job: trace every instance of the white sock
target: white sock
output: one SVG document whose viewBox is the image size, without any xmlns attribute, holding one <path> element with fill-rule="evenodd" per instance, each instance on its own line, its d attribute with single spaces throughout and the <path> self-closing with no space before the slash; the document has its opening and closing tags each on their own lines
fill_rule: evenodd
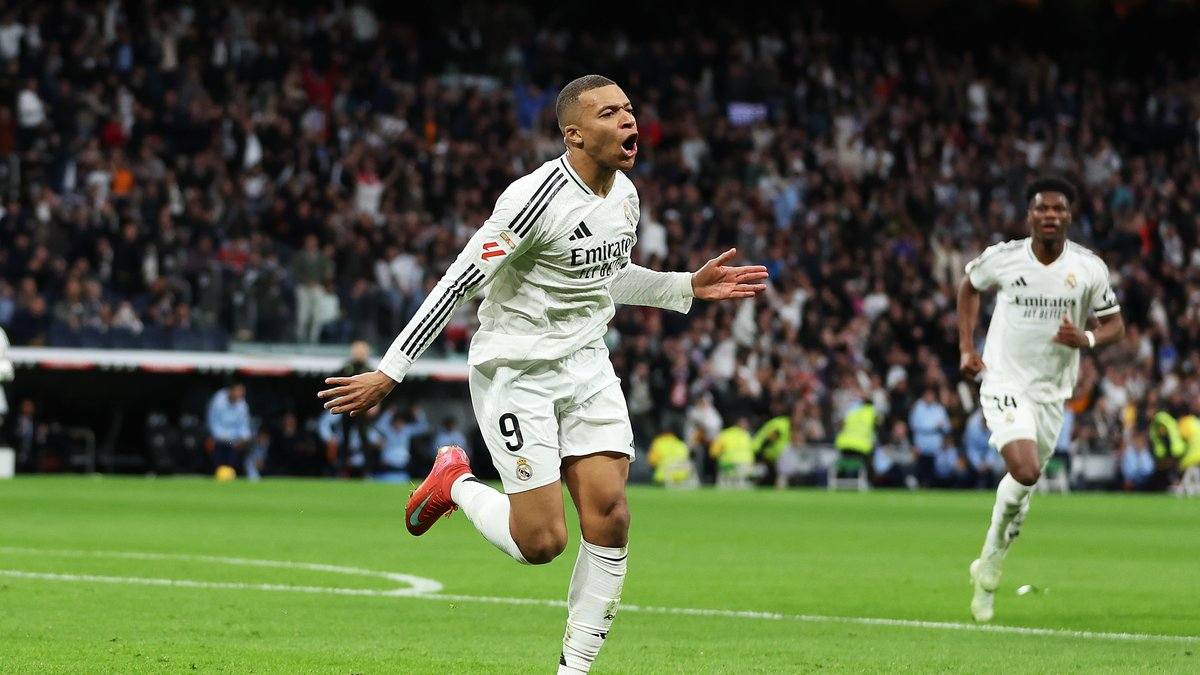
<svg viewBox="0 0 1200 675">
<path fill-rule="evenodd" d="M 1022 484 L 1006 473 L 998 487 L 991 523 L 987 533 L 982 551 L 984 557 L 998 553 L 1003 554 L 1019 532 L 1028 511 L 1030 498 L 1033 488 Z"/>
<path fill-rule="evenodd" d="M 468 473 L 455 480 L 451 487 L 451 498 L 461 509 L 478 531 L 492 544 L 522 564 L 528 564 L 512 536 L 509 522 L 511 507 L 508 496 L 480 482 Z"/>
<path fill-rule="evenodd" d="M 581 546 L 571 579 L 568 600 L 568 616 L 559 670 L 559 675 L 588 672 L 607 636 L 619 603 L 627 566 L 627 547 L 613 548 L 597 546 L 581 540 Z"/>
</svg>

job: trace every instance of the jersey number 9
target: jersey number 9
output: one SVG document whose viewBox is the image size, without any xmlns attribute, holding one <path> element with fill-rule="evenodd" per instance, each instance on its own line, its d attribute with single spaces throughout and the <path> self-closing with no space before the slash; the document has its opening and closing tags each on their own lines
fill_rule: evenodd
<svg viewBox="0 0 1200 675">
<path fill-rule="evenodd" d="M 509 412 L 500 416 L 499 421 L 499 428 L 502 435 L 508 440 L 505 445 L 508 450 L 514 452 L 519 451 L 523 446 L 523 438 L 517 417 L 513 413 Z"/>
</svg>

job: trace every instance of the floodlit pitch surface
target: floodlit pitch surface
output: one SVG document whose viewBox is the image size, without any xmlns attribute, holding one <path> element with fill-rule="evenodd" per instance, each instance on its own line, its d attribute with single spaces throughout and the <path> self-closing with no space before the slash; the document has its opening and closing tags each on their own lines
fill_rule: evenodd
<svg viewBox="0 0 1200 675">
<path fill-rule="evenodd" d="M 594 669 L 597 673 L 878 671 L 1001 672 L 1200 671 L 1200 500 L 1103 494 L 1037 495 L 1027 525 L 1006 567 L 990 628 L 970 623 L 967 566 L 978 550 L 993 500 L 989 492 L 831 494 L 815 491 L 671 492 L 637 486 L 630 493 L 634 529 L 623 608 Z M 367 483 L 276 480 L 223 484 L 201 479 L 21 478 L 0 482 L 0 672 L 254 672 L 403 673 L 552 672 L 556 665 L 565 612 L 562 601 L 575 556 L 577 532 L 563 557 L 544 567 L 518 566 L 483 541 L 460 513 L 415 540 L 401 526 L 406 487 Z M 1018 596 L 1014 590 L 1027 583 L 1040 590 Z"/>
</svg>

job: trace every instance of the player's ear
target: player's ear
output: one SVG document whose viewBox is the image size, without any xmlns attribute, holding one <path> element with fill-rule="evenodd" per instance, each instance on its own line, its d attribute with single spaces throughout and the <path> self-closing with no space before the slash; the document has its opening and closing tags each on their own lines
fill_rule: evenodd
<svg viewBox="0 0 1200 675">
<path fill-rule="evenodd" d="M 583 139 L 580 128 L 576 125 L 570 124 L 563 129 L 564 140 L 568 147 L 572 147 L 583 148 Z"/>
</svg>

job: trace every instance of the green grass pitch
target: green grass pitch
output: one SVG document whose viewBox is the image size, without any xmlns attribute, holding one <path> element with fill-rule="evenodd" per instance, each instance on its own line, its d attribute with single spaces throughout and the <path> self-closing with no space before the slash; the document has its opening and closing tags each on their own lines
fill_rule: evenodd
<svg viewBox="0 0 1200 675">
<path fill-rule="evenodd" d="M 993 500 L 991 493 L 827 493 L 814 491 L 672 492 L 634 486 L 630 491 L 633 527 L 624 603 L 594 673 L 801 672 L 1200 672 L 1200 501 L 1167 497 L 1096 494 L 1036 495 L 1028 522 L 1006 565 L 994 625 L 1043 629 L 1034 631 L 982 630 L 970 624 L 967 566 L 978 550 Z M 575 557 L 577 532 L 564 557 L 542 568 L 518 566 L 483 541 L 460 513 L 417 540 L 405 533 L 401 518 L 407 487 L 355 482 L 272 481 L 224 484 L 198 479 L 20 478 L 0 482 L 0 672 L 511 673 L 554 672 L 566 613 L 561 604 Z M 407 581 L 320 565 L 413 575 L 440 583 L 442 598 L 388 595 Z M 1014 590 L 1025 583 L 1044 590 L 1020 596 Z M 727 610 L 684 614 L 680 609 Z"/>
</svg>

